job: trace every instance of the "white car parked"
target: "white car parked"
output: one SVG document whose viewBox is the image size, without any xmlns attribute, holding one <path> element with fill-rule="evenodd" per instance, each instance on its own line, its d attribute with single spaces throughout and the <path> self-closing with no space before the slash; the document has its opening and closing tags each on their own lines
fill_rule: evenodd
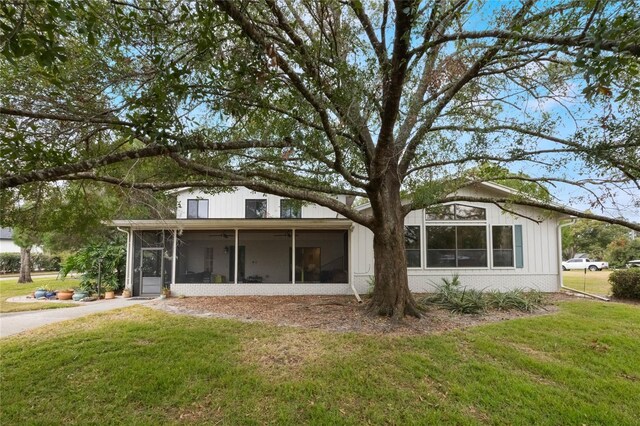
<svg viewBox="0 0 640 426">
<path fill-rule="evenodd" d="M 562 263 L 562 270 L 588 269 L 591 271 L 597 271 L 610 268 L 607 262 L 597 261 L 592 261 L 586 258 L 574 258 L 576 259 L 571 259 Z"/>
</svg>

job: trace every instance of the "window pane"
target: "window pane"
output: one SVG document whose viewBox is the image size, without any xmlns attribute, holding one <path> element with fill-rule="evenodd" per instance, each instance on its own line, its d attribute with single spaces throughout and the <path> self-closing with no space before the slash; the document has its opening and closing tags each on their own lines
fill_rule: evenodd
<svg viewBox="0 0 640 426">
<path fill-rule="evenodd" d="M 280 218 L 301 218 L 301 207 L 298 201 L 288 199 L 280 200 Z"/>
<path fill-rule="evenodd" d="M 438 206 L 430 208 L 425 211 L 425 216 L 427 220 L 451 220 L 455 219 L 454 205 L 445 205 L 443 206 Z"/>
<path fill-rule="evenodd" d="M 455 227 L 449 226 L 440 226 L 436 227 L 432 226 L 427 226 L 427 246 L 429 250 L 434 249 L 456 249 L 456 242 Z"/>
<path fill-rule="evenodd" d="M 208 216 L 208 200 L 198 200 L 198 218 L 207 218 Z"/>
<path fill-rule="evenodd" d="M 493 255 L 493 265 L 496 267 L 513 267 L 513 228 L 510 226 L 492 226 L 492 233 Z"/>
<path fill-rule="evenodd" d="M 187 202 L 187 218 L 197 218 L 198 208 L 198 200 L 194 199 L 189 199 Z"/>
<path fill-rule="evenodd" d="M 462 205 L 455 205 L 456 219 L 461 220 L 486 220 L 486 214 L 485 209 L 474 207 Z"/>
<path fill-rule="evenodd" d="M 405 248 L 407 263 L 408 267 L 421 267 L 420 254 L 420 249 L 421 245 L 420 236 L 420 226 L 405 226 Z"/>
<path fill-rule="evenodd" d="M 265 218 L 267 211 L 267 200 L 263 199 L 257 200 L 246 200 L 245 204 L 246 208 L 245 209 L 245 218 Z"/>
<path fill-rule="evenodd" d="M 443 226 L 441 227 L 427 227 L 427 267 L 456 267 L 456 227 Z"/>
<path fill-rule="evenodd" d="M 483 226 L 459 226 L 457 229 L 457 245 L 458 249 L 486 249 L 487 240 L 486 237 L 486 228 Z"/>
<path fill-rule="evenodd" d="M 486 228 L 477 226 L 461 226 L 457 228 L 457 244 L 458 250 L 457 255 L 458 267 L 487 267 L 486 232 Z"/>
</svg>

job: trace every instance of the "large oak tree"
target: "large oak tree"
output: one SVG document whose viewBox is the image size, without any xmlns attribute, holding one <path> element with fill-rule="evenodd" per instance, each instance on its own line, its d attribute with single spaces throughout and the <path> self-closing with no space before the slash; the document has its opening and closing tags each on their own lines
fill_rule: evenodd
<svg viewBox="0 0 640 426">
<path fill-rule="evenodd" d="M 126 187 L 158 191 L 187 185 L 217 189 L 238 186 L 323 205 L 370 229 L 374 233 L 375 285 L 370 307 L 373 312 L 391 316 L 420 315 L 407 285 L 403 219 L 410 210 L 455 200 L 493 202 L 511 211 L 523 204 L 616 223 L 640 230 L 629 218 L 594 213 L 526 197 L 496 198 L 455 196 L 456 189 L 475 181 L 504 180 L 544 183 L 583 190 L 595 213 L 603 195 L 623 194 L 637 203 L 639 166 L 638 110 L 640 38 L 637 1 L 548 1 L 478 2 L 469 0 L 379 1 L 342 0 L 162 1 L 149 0 L 32 2 L 25 0 L 1 6 L 0 118 L 3 168 L 0 184 L 5 191 L 16 191 L 40 181 L 98 180 Z M 372 204 L 370 215 L 335 200 L 335 194 L 362 196 Z"/>
</svg>

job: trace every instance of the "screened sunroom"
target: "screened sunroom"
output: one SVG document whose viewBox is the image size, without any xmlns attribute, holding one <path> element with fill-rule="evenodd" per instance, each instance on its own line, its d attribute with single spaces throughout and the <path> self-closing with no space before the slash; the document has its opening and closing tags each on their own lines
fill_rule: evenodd
<svg viewBox="0 0 640 426">
<path fill-rule="evenodd" d="M 251 226 L 253 221 L 197 221 L 181 220 L 182 229 L 169 229 L 159 230 L 143 229 L 153 225 L 152 221 L 137 221 L 131 224 L 128 278 L 135 296 L 150 296 L 159 294 L 162 288 L 174 285 L 188 284 L 204 286 L 258 284 L 304 284 L 349 283 L 349 221 L 341 220 L 326 221 L 316 220 L 301 224 L 297 219 L 294 227 L 290 226 L 292 221 L 274 220 L 259 220 L 262 230 Z"/>
</svg>

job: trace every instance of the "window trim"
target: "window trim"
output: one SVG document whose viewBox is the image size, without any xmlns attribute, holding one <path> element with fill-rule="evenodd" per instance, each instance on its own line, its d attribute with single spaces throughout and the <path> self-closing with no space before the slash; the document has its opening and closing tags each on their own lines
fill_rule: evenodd
<svg viewBox="0 0 640 426">
<path fill-rule="evenodd" d="M 188 198 L 187 200 L 186 217 L 188 219 L 208 219 L 209 217 L 209 199 L 205 198 Z M 195 201 L 196 203 L 196 213 L 195 217 L 190 216 L 189 213 L 189 205 L 191 201 Z M 200 209 L 200 203 L 205 201 L 206 205 L 206 214 L 203 218 L 199 215 Z"/>
<path fill-rule="evenodd" d="M 424 242 L 424 253 L 425 258 L 424 269 L 429 270 L 490 270 L 492 262 L 492 255 L 489 253 L 491 245 L 489 225 L 486 220 L 476 221 L 463 220 L 449 221 L 425 221 L 424 232 L 425 233 Z M 485 227 L 485 239 L 487 255 L 487 262 L 486 266 L 462 267 L 455 266 L 451 267 L 445 267 L 429 266 L 427 261 L 428 251 L 428 241 L 426 228 L 430 226 L 445 227 L 461 227 L 466 226 L 481 227 Z M 457 242 L 457 230 L 456 233 L 456 256 L 458 251 Z"/>
<path fill-rule="evenodd" d="M 245 201 L 245 211 L 244 218 L 247 219 L 264 219 L 268 218 L 268 202 L 267 198 L 246 198 Z M 249 202 L 250 201 L 264 201 L 265 205 L 265 213 L 263 217 L 250 217 L 252 218 L 247 217 L 247 202 Z"/>
<path fill-rule="evenodd" d="M 506 224 L 498 223 L 496 224 L 491 224 L 490 226 L 491 234 L 490 238 L 491 246 L 491 269 L 502 270 L 513 270 L 517 269 L 516 266 L 516 256 L 515 233 L 515 224 Z M 493 250 L 494 252 L 493 243 L 493 226 L 499 226 L 510 227 L 512 231 L 512 262 L 513 266 L 494 266 L 494 261 Z"/>
</svg>

